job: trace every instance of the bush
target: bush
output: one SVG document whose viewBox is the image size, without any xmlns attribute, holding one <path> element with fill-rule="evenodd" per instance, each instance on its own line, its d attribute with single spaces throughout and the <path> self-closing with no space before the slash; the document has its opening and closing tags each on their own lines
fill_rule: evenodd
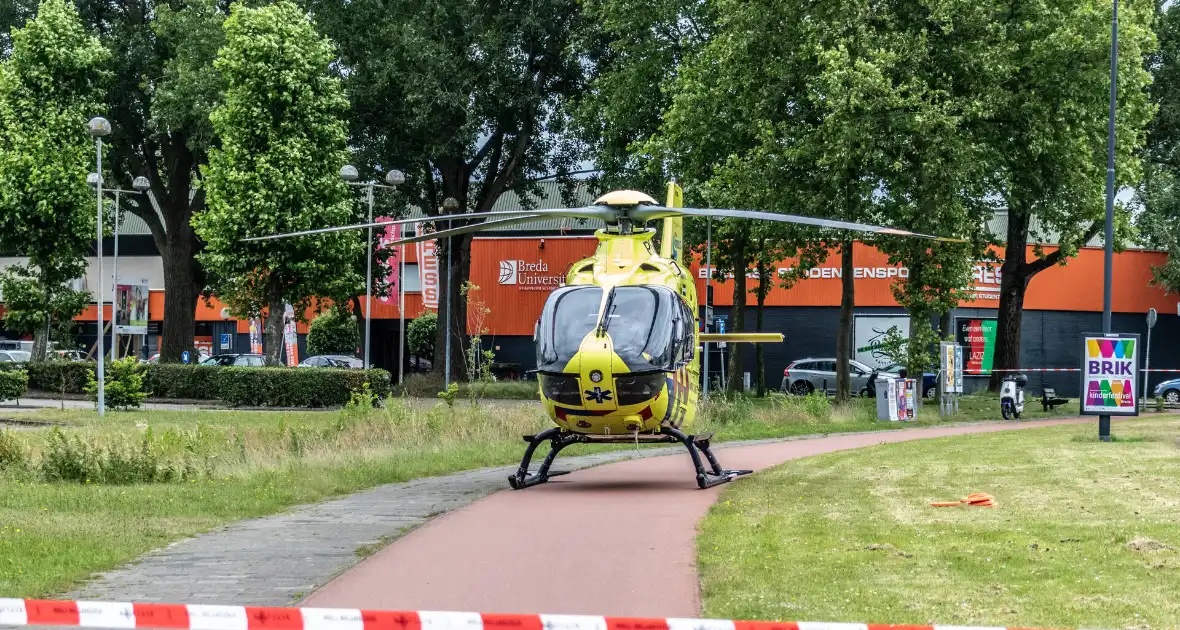
<svg viewBox="0 0 1180 630">
<path fill-rule="evenodd" d="M 533 400 L 539 399 L 538 383 L 534 380 L 509 380 L 483 384 L 484 390 L 481 397 L 489 399 Z M 434 398 L 445 389 L 443 377 L 441 373 L 431 372 L 407 375 L 399 392 L 412 397 Z M 459 397 L 467 397 L 469 384 L 465 383 L 459 383 Z"/>
<path fill-rule="evenodd" d="M 126 357 L 111 363 L 104 371 L 104 402 L 107 409 L 132 409 L 139 408 L 146 397 L 143 382 L 143 367 L 135 357 Z M 98 381 L 96 376 L 92 375 L 86 387 L 86 392 L 92 400 L 97 400 Z"/>
<path fill-rule="evenodd" d="M 77 435 L 67 435 L 55 427 L 47 437 L 45 450 L 40 463 L 40 475 L 45 481 L 117 484 L 152 483 L 196 479 L 199 475 L 194 466 L 187 462 L 182 466 L 164 464 L 153 444 L 153 438 L 150 429 L 146 432 L 138 449 L 114 444 L 104 447 L 84 440 Z"/>
<path fill-rule="evenodd" d="M 13 431 L 7 430 L 0 430 L 0 470 L 7 470 L 20 469 L 26 466 L 28 461 L 28 453 L 24 446 L 18 439 Z"/>
<path fill-rule="evenodd" d="M 310 324 L 307 339 L 307 349 L 310 356 L 330 354 L 353 356 L 360 344 L 360 334 L 358 329 L 357 318 L 352 314 L 332 309 L 316 317 Z"/>
<path fill-rule="evenodd" d="M 87 385 L 93 377 L 96 369 L 96 363 L 88 361 L 34 361 L 26 364 L 28 379 L 28 387 L 54 393 L 69 394 L 77 394 L 84 393 Z"/>
<path fill-rule="evenodd" d="M 432 358 L 434 354 L 434 348 L 438 326 L 438 317 L 436 313 L 427 310 L 409 323 L 406 332 L 406 341 L 410 353 L 415 356 Z"/>
<path fill-rule="evenodd" d="M 5 371 L 0 373 L 0 401 L 4 401 L 18 399 L 22 397 L 27 393 L 28 387 L 28 374 L 24 371 Z"/>
<path fill-rule="evenodd" d="M 215 379 L 218 398 L 228 404 L 238 406 L 299 407 L 325 407 L 346 405 L 352 398 L 353 393 L 362 391 L 367 382 L 373 395 L 383 399 L 389 394 L 391 380 L 388 372 L 379 369 L 367 370 L 304 368 L 299 369 L 281 368 L 250 368 L 228 367 L 218 372 Z"/>
<path fill-rule="evenodd" d="M 149 395 L 158 398 L 208 400 L 217 399 L 216 378 L 218 371 L 225 368 L 209 365 L 157 364 L 148 365 L 144 378 L 144 388 Z"/>
</svg>

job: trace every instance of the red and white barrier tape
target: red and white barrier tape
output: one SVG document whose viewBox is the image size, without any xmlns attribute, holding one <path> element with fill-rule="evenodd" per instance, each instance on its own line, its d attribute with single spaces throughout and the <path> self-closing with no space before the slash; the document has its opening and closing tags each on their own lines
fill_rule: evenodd
<svg viewBox="0 0 1180 630">
<path fill-rule="evenodd" d="M 0 626 L 74 626 L 92 628 L 148 628 L 194 630 L 965 630 L 969 627 L 937 625 L 900 625 L 812 622 L 753 622 L 670 618 L 658 619 L 557 615 L 512 615 L 446 612 L 407 612 L 346 609 L 111 603 L 107 602 L 0 599 Z M 971 630 L 1006 630 L 1001 628 L 971 627 Z"/>
</svg>

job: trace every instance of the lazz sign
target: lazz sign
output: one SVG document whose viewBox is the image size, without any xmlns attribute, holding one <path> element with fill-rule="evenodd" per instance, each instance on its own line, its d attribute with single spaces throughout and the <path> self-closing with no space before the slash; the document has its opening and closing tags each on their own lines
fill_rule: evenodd
<svg viewBox="0 0 1180 630">
<path fill-rule="evenodd" d="M 1090 334 L 1083 336 L 1083 358 L 1081 392 L 1081 411 L 1082 415 L 1134 416 L 1138 415 L 1137 387 L 1139 334 L 1112 334 L 1104 335 Z"/>
</svg>

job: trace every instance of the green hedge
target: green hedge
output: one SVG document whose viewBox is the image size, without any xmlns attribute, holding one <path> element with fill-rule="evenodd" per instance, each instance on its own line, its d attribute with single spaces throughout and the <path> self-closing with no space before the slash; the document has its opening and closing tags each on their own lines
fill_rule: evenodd
<svg viewBox="0 0 1180 630">
<path fill-rule="evenodd" d="M 221 400 L 226 403 L 237 406 L 304 407 L 322 407 L 343 405 L 349 401 L 352 392 L 361 390 L 367 382 L 373 393 L 383 398 L 389 394 L 391 382 L 389 373 L 383 370 L 364 370 L 312 368 L 260 368 L 226 367 L 216 375 L 216 389 Z"/>
<path fill-rule="evenodd" d="M 172 364 L 150 364 L 144 376 L 144 389 L 151 397 L 171 399 L 195 399 L 200 400 L 217 399 L 217 391 L 216 378 L 219 371 L 225 369 L 219 366 Z"/>
<path fill-rule="evenodd" d="M 83 361 L 34 361 L 26 364 L 29 388 L 36 389 L 51 393 L 81 394 L 85 392 L 85 388 L 95 373 L 96 363 Z"/>
<path fill-rule="evenodd" d="M 374 395 L 384 398 L 391 392 L 391 376 L 385 369 L 361 370 L 318 368 L 259 368 L 166 364 L 147 365 L 143 379 L 144 392 L 155 398 L 214 400 L 237 406 L 301 407 L 318 407 L 341 406 L 348 402 L 353 391 L 359 391 L 367 381 Z M 92 362 L 47 361 L 28 363 L 28 387 L 51 393 L 83 393 L 97 365 Z"/>
<path fill-rule="evenodd" d="M 0 401 L 14 400 L 23 397 L 27 391 L 28 380 L 26 371 L 11 370 L 0 372 Z"/>
</svg>

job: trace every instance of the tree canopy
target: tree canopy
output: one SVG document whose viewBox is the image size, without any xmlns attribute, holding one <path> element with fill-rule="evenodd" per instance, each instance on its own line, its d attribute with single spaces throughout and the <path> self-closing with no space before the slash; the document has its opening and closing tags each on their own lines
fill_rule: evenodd
<svg viewBox="0 0 1180 630">
<path fill-rule="evenodd" d="M 194 218 L 195 229 L 207 245 L 200 258 L 210 276 L 210 288 L 237 316 L 258 316 L 266 307 L 266 350 L 269 363 L 280 361 L 283 306 L 290 304 L 301 314 L 315 296 L 344 301 L 361 281 L 355 272 L 357 258 L 363 255 L 363 241 L 356 232 L 337 232 L 311 237 L 243 243 L 242 238 L 346 224 L 353 215 L 353 203 L 337 171 L 348 161 L 344 115 L 348 105 L 338 78 L 329 73 L 334 54 L 329 42 L 317 33 L 302 9 L 287 1 L 259 8 L 236 5 L 225 23 L 226 40 L 214 65 L 225 82 L 224 97 L 209 116 L 221 145 L 209 151 L 209 165 L 202 170 L 209 209 Z"/>
<path fill-rule="evenodd" d="M 63 0 L 43 0 L 36 17 L 22 28 L 11 31 L 12 53 L 0 66 L 0 249 L 24 253 L 29 264 L 10 267 L 3 276 L 2 287 L 6 302 L 5 323 L 12 329 L 36 335 L 35 355 L 43 358 L 51 319 L 67 320 L 81 312 L 87 298 L 67 284 L 85 273 L 85 258 L 96 235 L 94 191 L 87 185 L 87 175 L 95 165 L 94 144 L 87 132 L 87 120 L 100 113 L 105 64 L 109 56 L 98 40 L 86 32 L 73 5 Z"/>
</svg>

